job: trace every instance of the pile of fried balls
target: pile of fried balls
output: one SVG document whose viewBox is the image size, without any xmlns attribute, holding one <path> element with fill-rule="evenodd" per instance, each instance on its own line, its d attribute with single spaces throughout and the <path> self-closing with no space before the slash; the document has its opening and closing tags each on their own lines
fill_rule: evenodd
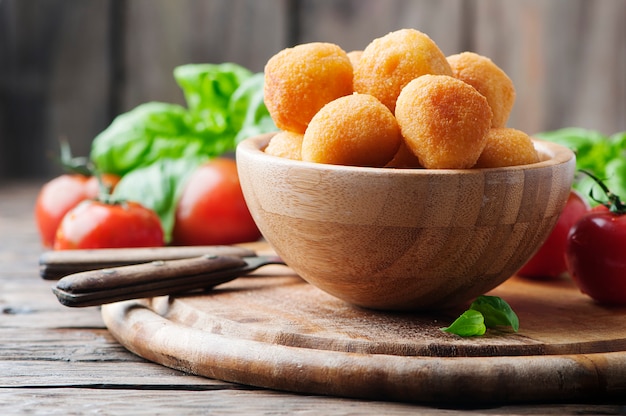
<svg viewBox="0 0 626 416">
<path fill-rule="evenodd" d="M 271 155 L 310 162 L 355 166 L 401 168 L 448 169 L 491 168 L 535 163 L 540 160 L 531 139 L 526 133 L 506 126 L 515 100 L 515 87 L 507 74 L 488 58 L 472 52 L 464 52 L 446 57 L 429 36 L 415 29 L 402 29 L 373 40 L 361 51 L 346 52 L 336 44 L 319 42 L 307 43 L 284 49 L 269 59 L 265 67 L 264 100 L 269 113 L 280 131 L 272 137 L 264 152 Z"/>
</svg>

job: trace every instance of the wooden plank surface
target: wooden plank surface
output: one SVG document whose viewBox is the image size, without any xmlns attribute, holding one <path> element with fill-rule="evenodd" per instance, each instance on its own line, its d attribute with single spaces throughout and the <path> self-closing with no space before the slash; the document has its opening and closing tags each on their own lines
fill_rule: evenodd
<svg viewBox="0 0 626 416">
<path fill-rule="evenodd" d="M 569 126 L 592 128 L 607 134 L 626 130 L 626 24 L 626 2 L 622 0 L 533 0 L 522 2 L 503 2 L 496 0 L 285 0 L 181 0 L 174 3 L 166 0 L 111 0 L 86 2 L 79 0 L 3 0 L 0 7 L 0 178 L 47 177 L 61 171 L 48 154 L 58 152 L 58 138 L 67 136 L 77 155 L 87 154 L 92 139 L 109 124 L 114 116 L 146 101 L 156 100 L 181 103 L 183 98 L 170 73 L 175 66 L 187 63 L 233 61 L 259 72 L 274 53 L 296 43 L 316 41 L 335 42 L 347 50 L 363 48 L 371 40 L 393 30 L 411 27 L 429 34 L 447 55 L 469 50 L 486 55 L 510 75 L 518 92 L 509 125 L 529 133 Z"/>
<path fill-rule="evenodd" d="M 0 185 L 0 357 L 0 414 L 208 414 L 326 414 L 330 415 L 369 414 L 403 415 L 422 413 L 445 415 L 458 413 L 459 408 L 450 406 L 431 406 L 334 398 L 312 395 L 287 394 L 193 376 L 148 362 L 129 352 L 114 340 L 105 327 L 98 308 L 70 309 L 60 305 L 50 291 L 51 282 L 40 279 L 37 275 L 37 260 L 41 250 L 32 218 L 32 206 L 40 183 L 5 183 Z M 625 414 L 626 400 L 617 400 L 593 402 L 546 402 L 522 405 L 492 405 L 462 409 L 469 414 L 502 414 L 521 415 L 544 414 Z"/>
</svg>

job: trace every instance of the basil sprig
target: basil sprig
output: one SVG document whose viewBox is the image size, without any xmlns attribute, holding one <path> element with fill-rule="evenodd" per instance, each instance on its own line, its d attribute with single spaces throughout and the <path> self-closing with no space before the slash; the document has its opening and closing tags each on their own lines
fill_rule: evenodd
<svg viewBox="0 0 626 416">
<path fill-rule="evenodd" d="M 508 303 L 501 298 L 496 296 L 481 295 L 470 306 L 470 308 L 461 315 L 449 326 L 441 329 L 446 332 L 455 334 L 464 337 L 481 336 L 486 333 L 487 328 L 504 327 L 511 327 L 516 333 L 519 328 L 519 319 Z"/>
<path fill-rule="evenodd" d="M 613 193 L 620 195 L 626 195 L 626 131 L 617 133 L 607 136 L 596 131 L 582 128 L 570 127 L 535 134 L 534 137 L 563 145 L 571 149 L 576 155 L 576 164 L 578 171 L 582 170 L 592 173 L 595 177 L 600 178 Z M 592 194 L 601 194 L 601 189 L 595 189 L 599 186 L 591 177 L 584 175 L 577 175 L 572 187 L 579 192 L 593 206 L 607 201 L 598 201 L 588 195 Z"/>
<path fill-rule="evenodd" d="M 125 113 L 118 115 L 108 127 L 93 139 L 90 154 L 90 161 L 98 172 L 113 173 L 122 177 L 114 192 L 113 198 L 132 200 L 154 210 L 161 219 L 166 243 L 170 241 L 173 228 L 176 203 L 190 173 L 203 162 L 233 151 L 242 139 L 277 129 L 264 103 L 263 95 L 264 73 L 255 73 L 234 63 L 217 64 L 187 64 L 174 68 L 174 79 L 182 90 L 187 106 L 154 101 L 141 104 Z"/>
</svg>

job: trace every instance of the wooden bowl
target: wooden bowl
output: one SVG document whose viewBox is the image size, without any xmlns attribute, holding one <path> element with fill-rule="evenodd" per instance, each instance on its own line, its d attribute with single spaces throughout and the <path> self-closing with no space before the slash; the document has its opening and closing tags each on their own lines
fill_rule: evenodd
<svg viewBox="0 0 626 416">
<path fill-rule="evenodd" d="M 385 310 L 428 310 L 459 306 L 494 288 L 509 278 L 530 258 L 548 236 L 567 200 L 575 171 L 575 156 L 569 149 L 549 142 L 534 141 L 542 161 L 531 165 L 502 168 L 457 170 L 400 169 L 356 167 L 310 163 L 267 155 L 263 151 L 272 134 L 245 139 L 238 147 L 236 153 L 240 179 L 245 198 L 253 217 L 267 241 L 292 269 L 308 282 L 345 301 L 362 307 Z"/>
</svg>

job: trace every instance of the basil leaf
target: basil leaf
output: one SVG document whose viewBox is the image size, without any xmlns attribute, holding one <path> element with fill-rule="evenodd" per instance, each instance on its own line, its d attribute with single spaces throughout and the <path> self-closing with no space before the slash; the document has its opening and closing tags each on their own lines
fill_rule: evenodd
<svg viewBox="0 0 626 416">
<path fill-rule="evenodd" d="M 576 161 L 577 169 L 590 172 L 595 176 L 602 179 L 613 192 L 618 195 L 626 195 L 626 172 L 622 167 L 622 161 L 626 156 L 626 132 L 616 133 L 608 137 L 596 131 L 579 128 L 565 128 L 534 135 L 538 138 L 554 142 L 568 147 L 576 153 Z M 584 174 L 576 177 L 573 187 L 593 206 L 599 203 L 594 197 L 599 198 L 601 202 L 603 193 L 595 181 Z"/>
<path fill-rule="evenodd" d="M 549 132 L 538 133 L 536 137 L 560 144 L 566 146 L 576 153 L 577 159 L 577 167 L 580 169 L 588 170 L 595 174 L 601 174 L 604 170 L 604 165 L 612 153 L 612 147 L 608 138 L 600 133 L 592 130 L 588 130 L 581 128 L 565 128 Z"/>
<path fill-rule="evenodd" d="M 170 242 L 179 191 L 188 174 L 201 162 L 234 150 L 239 140 L 254 135 L 277 130 L 263 101 L 263 73 L 255 74 L 243 67 L 232 63 L 217 64 L 190 64 L 177 67 L 174 71 L 174 78 L 183 91 L 187 104 L 187 108 L 174 104 L 155 102 L 145 103 L 115 118 L 111 125 L 97 136 L 92 143 L 90 158 L 98 172 L 118 174 L 123 177 L 111 198 L 133 200 L 155 211 L 161 219 L 166 241 Z"/>
<path fill-rule="evenodd" d="M 448 327 L 442 329 L 443 331 L 456 334 L 464 337 L 477 336 L 481 336 L 486 332 L 486 328 L 483 315 L 478 311 L 470 309 L 466 311 L 460 316 Z"/>
<path fill-rule="evenodd" d="M 626 158 L 616 158 L 607 163 L 605 170 L 605 184 L 612 193 L 617 195 L 622 198 L 626 198 Z"/>
<path fill-rule="evenodd" d="M 233 63 L 212 64 L 208 63 L 202 64 L 188 64 L 176 67 L 173 72 L 174 78 L 183 91 L 190 112 L 197 113 L 207 108 L 211 108 L 219 110 L 226 108 L 230 97 L 243 81 L 252 76 L 252 72 L 245 68 Z"/>
<path fill-rule="evenodd" d="M 228 106 L 232 95 L 243 82 L 252 76 L 252 72 L 245 68 L 232 63 L 222 64 L 189 64 L 174 68 L 174 78 L 183 91 L 191 118 L 191 124 L 195 132 L 199 134 L 224 133 L 230 130 L 234 138 L 235 130 L 231 129 Z"/>
<path fill-rule="evenodd" d="M 90 158 L 98 171 L 117 174 L 123 176 L 134 169 L 148 165 L 161 158 L 215 157 L 234 150 L 238 141 L 249 136 L 277 130 L 265 106 L 263 98 L 263 73 L 255 74 L 243 67 L 232 63 L 218 64 L 190 64 L 177 67 L 174 71 L 174 78 L 183 91 L 188 109 L 176 104 L 156 102 L 145 103 L 115 118 L 111 125 L 93 140 Z"/>
<path fill-rule="evenodd" d="M 519 319 L 508 303 L 501 298 L 496 296 L 481 295 L 470 306 L 470 310 L 478 311 L 483 315 L 484 319 L 485 325 L 490 328 L 498 326 L 511 326 L 516 333 L 519 328 Z"/>
<path fill-rule="evenodd" d="M 229 112 L 231 116 L 231 123 L 233 128 L 238 132 L 235 138 L 237 144 L 245 138 L 277 130 L 277 128 L 266 107 L 264 101 L 263 87 L 264 85 L 264 73 L 257 73 L 242 83 L 232 96 L 229 105 Z"/>
<path fill-rule="evenodd" d="M 128 112 L 117 116 L 109 127 L 99 134 L 92 142 L 90 157 L 99 172 L 114 173 L 121 176 L 138 167 L 148 165 L 156 160 L 157 155 L 151 155 L 151 148 L 155 140 L 186 137 L 190 135 L 186 122 L 188 115 L 187 111 L 179 105 L 156 102 L 151 102 L 143 104 Z"/>
<path fill-rule="evenodd" d="M 614 134 L 610 136 L 609 140 L 610 140 L 615 150 L 615 157 L 622 157 L 626 155 L 626 131 L 620 132 Z"/>
<path fill-rule="evenodd" d="M 113 200 L 128 200 L 137 202 L 155 211 L 160 218 L 164 233 L 164 238 L 166 243 L 170 242 L 174 223 L 177 202 L 185 182 L 188 177 L 204 159 L 200 158 L 174 159 L 170 158 L 161 158 L 150 165 L 136 169 L 124 176 L 116 186 L 112 196 Z"/>
</svg>

